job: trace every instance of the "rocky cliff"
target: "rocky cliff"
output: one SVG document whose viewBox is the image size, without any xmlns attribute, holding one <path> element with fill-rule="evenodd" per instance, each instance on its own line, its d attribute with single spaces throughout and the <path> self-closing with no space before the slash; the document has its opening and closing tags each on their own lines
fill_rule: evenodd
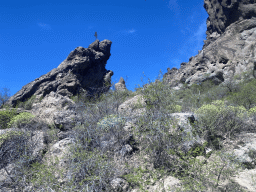
<svg viewBox="0 0 256 192">
<path fill-rule="evenodd" d="M 33 95 L 37 96 L 37 98 L 42 96 L 44 97 L 52 91 L 63 96 L 67 96 L 69 97 L 78 94 L 82 91 L 87 93 L 89 95 L 93 95 L 99 90 L 105 92 L 109 90 L 110 86 L 102 87 L 107 83 L 104 81 L 111 81 L 111 77 L 114 73 L 110 70 L 106 70 L 105 66 L 110 56 L 110 49 L 112 42 L 108 40 L 101 41 L 97 40 L 90 44 L 88 48 L 78 47 L 70 53 L 66 59 L 56 68 L 55 68 L 48 73 L 23 86 L 21 90 L 11 97 L 6 103 L 7 104 L 14 106 L 16 105 L 18 101 L 23 102 L 25 101 Z"/>
<path fill-rule="evenodd" d="M 204 7 L 209 15 L 206 22 L 207 24 L 207 40 L 204 41 L 204 45 L 202 49 L 195 57 L 191 57 L 187 63 L 182 62 L 179 69 L 175 68 L 167 68 L 168 72 L 164 76 L 164 81 L 168 82 L 172 86 L 178 86 L 179 84 L 186 83 L 190 84 L 202 82 L 208 80 L 213 80 L 214 84 L 219 84 L 237 75 L 239 76 L 244 72 L 249 72 L 250 76 L 256 65 L 256 0 L 204 0 Z"/>
</svg>

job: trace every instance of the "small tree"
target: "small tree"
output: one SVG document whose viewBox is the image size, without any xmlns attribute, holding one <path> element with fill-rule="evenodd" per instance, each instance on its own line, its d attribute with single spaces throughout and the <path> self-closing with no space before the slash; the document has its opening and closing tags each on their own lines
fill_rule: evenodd
<svg viewBox="0 0 256 192">
<path fill-rule="evenodd" d="M 11 96 L 7 93 L 11 90 L 7 88 L 3 88 L 3 92 L 0 92 L 0 108 L 7 102 L 10 97 Z"/>
<path fill-rule="evenodd" d="M 96 31 L 94 36 L 96 37 L 97 40 L 97 33 Z"/>
</svg>

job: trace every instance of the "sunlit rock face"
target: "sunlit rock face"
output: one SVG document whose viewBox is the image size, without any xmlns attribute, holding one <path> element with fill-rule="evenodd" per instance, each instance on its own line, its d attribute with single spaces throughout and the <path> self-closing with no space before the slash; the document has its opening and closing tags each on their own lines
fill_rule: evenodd
<svg viewBox="0 0 256 192">
<path fill-rule="evenodd" d="M 71 52 L 68 56 L 58 67 L 53 69 L 48 73 L 38 78 L 33 81 L 22 87 L 22 89 L 9 99 L 6 104 L 11 104 L 9 105 L 15 106 L 18 101 L 24 102 L 25 100 L 29 98 L 33 95 L 38 96 L 42 96 L 44 97 L 52 92 L 52 91 L 60 95 L 69 97 L 81 93 L 82 91 L 88 93 L 88 95 L 93 95 L 96 91 L 101 90 L 103 93 L 109 90 L 110 86 L 106 86 L 103 88 L 107 76 L 109 80 L 114 73 L 110 70 L 106 70 L 105 66 L 110 56 L 110 49 L 112 42 L 108 40 L 101 41 L 97 40 L 90 44 L 88 48 L 78 47 Z"/>
<path fill-rule="evenodd" d="M 210 40 L 216 38 L 220 35 L 224 33 L 227 27 L 234 23 L 238 21 L 241 21 L 247 19 L 251 19 L 252 17 L 256 17 L 256 1 L 254 0 L 205 0 L 204 3 L 204 7 L 209 15 L 207 19 L 207 29 L 206 33 L 207 35 L 207 39 Z"/>
<path fill-rule="evenodd" d="M 204 6 L 209 16 L 206 21 L 207 25 L 207 30 L 206 32 L 207 38 L 204 42 L 202 50 L 198 51 L 198 55 L 191 57 L 187 63 L 183 62 L 178 70 L 176 68 L 170 69 L 168 71 L 164 76 L 164 80 L 172 86 L 178 86 L 179 84 L 186 83 L 190 84 L 199 83 L 209 80 L 211 80 L 217 85 L 231 78 L 235 75 L 240 75 L 244 72 L 252 72 L 256 63 L 256 0 L 246 0 L 242 1 L 236 0 L 204 0 Z"/>
</svg>

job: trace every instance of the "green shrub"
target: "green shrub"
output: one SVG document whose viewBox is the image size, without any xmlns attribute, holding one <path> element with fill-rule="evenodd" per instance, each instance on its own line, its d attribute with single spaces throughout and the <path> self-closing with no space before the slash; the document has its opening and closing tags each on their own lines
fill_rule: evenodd
<svg viewBox="0 0 256 192">
<path fill-rule="evenodd" d="M 125 119 L 112 114 L 113 115 L 110 115 L 106 117 L 105 117 L 100 121 L 96 124 L 100 127 L 107 131 L 111 126 L 114 126 L 119 123 L 125 123 Z"/>
<path fill-rule="evenodd" d="M 208 81 L 203 82 L 200 84 L 193 84 L 189 86 L 186 84 L 183 85 L 183 87 L 175 92 L 175 96 L 177 99 L 183 101 L 179 104 L 182 106 L 183 111 L 190 111 L 196 108 L 198 108 L 205 104 L 208 104 L 217 99 L 221 99 L 225 96 L 226 96 L 228 91 L 224 88 L 220 86 L 215 85 L 212 81 L 208 80 Z"/>
<path fill-rule="evenodd" d="M 7 88 L 3 88 L 3 93 L 0 92 L 0 108 L 3 108 L 3 105 L 7 102 L 10 97 L 11 96 L 7 93 L 11 90 Z"/>
<path fill-rule="evenodd" d="M 255 95 L 256 89 L 256 79 L 252 79 L 251 81 L 247 83 L 243 82 L 240 85 L 241 87 L 239 91 L 233 93 L 226 99 L 233 103 L 237 105 L 243 106 L 248 110 L 256 106 L 256 93 Z"/>
<path fill-rule="evenodd" d="M 0 111 L 0 129 L 4 129 L 8 128 L 8 123 L 10 122 L 13 117 L 17 116 L 16 110 L 14 109 L 10 110 Z"/>
<path fill-rule="evenodd" d="M 48 161 L 52 163 L 46 165 L 46 163 L 33 162 L 30 166 L 23 166 L 22 169 L 23 174 L 27 177 L 19 178 L 19 182 L 30 183 L 37 192 L 40 188 L 59 191 L 63 191 L 60 189 L 63 187 L 58 180 L 55 175 L 55 173 L 58 173 L 62 178 L 63 172 L 63 168 L 60 169 L 53 164 L 53 162 L 57 164 L 59 163 L 59 158 L 57 157 L 54 159 L 48 159 Z"/>
<path fill-rule="evenodd" d="M 198 116 L 198 120 L 195 127 L 196 131 L 203 137 L 207 139 L 209 143 L 210 143 L 216 148 L 219 143 L 218 135 L 219 136 L 228 137 L 233 136 L 234 133 L 244 129 L 245 124 L 243 122 L 247 116 L 247 112 L 245 108 L 241 106 L 235 107 L 226 105 L 224 101 L 217 100 L 211 104 L 204 105 L 198 109 L 194 111 L 197 115 Z"/>
<path fill-rule="evenodd" d="M 5 133 L 0 135 L 0 147 L 1 145 L 4 141 L 9 139 L 13 137 L 14 136 L 19 136 L 25 134 L 23 132 L 17 131 L 8 131 Z"/>
<path fill-rule="evenodd" d="M 32 109 L 32 106 L 36 98 L 36 97 L 37 96 L 33 95 L 24 102 L 18 101 L 16 105 L 16 108 L 22 108 L 28 110 Z"/>
<path fill-rule="evenodd" d="M 241 165 L 239 163 L 235 163 L 235 156 L 232 154 L 226 154 L 221 151 L 212 153 L 211 160 L 206 161 L 205 157 L 204 159 L 199 158 L 183 157 L 183 160 L 178 162 L 179 165 L 182 166 L 183 170 L 182 174 L 175 174 L 172 176 L 176 177 L 182 181 L 182 187 L 176 188 L 175 192 L 188 191 L 227 191 L 224 189 L 229 189 L 230 187 L 229 185 L 221 186 L 219 185 L 220 181 L 230 181 L 233 175 L 238 173 L 238 170 Z M 232 191 L 241 191 L 235 189 L 242 189 L 238 186 L 234 186 Z"/>
<path fill-rule="evenodd" d="M 41 102 L 44 97 L 43 95 L 39 98 L 39 102 Z"/>
<path fill-rule="evenodd" d="M 160 69 L 160 74 L 155 82 L 148 82 L 150 83 L 145 86 L 144 84 L 144 88 L 138 90 L 137 92 L 141 94 L 145 100 L 147 110 L 158 111 L 167 111 L 170 113 L 177 112 L 181 111 L 180 107 L 177 108 L 178 103 L 174 96 L 173 91 L 171 88 L 162 81 L 160 81 L 161 70 Z"/>
<path fill-rule="evenodd" d="M 256 114 L 256 107 L 252 107 L 254 108 L 250 108 L 248 111 L 249 116 L 255 116 Z"/>
<path fill-rule="evenodd" d="M 24 113 L 21 113 L 18 115 L 12 118 L 8 124 L 8 127 L 14 127 L 21 128 L 22 126 L 23 125 L 28 123 L 31 119 L 31 118 L 36 117 L 30 113 L 26 112 L 22 112 Z"/>
</svg>

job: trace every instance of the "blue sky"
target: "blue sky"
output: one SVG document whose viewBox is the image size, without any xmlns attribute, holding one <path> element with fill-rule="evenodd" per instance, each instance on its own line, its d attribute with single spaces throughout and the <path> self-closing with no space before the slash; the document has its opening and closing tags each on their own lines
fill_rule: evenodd
<svg viewBox="0 0 256 192">
<path fill-rule="evenodd" d="M 141 77 L 146 84 L 149 77 L 152 82 L 157 78 L 160 68 L 163 74 L 167 72 L 167 68 L 180 67 L 180 63 L 184 62 L 188 62 L 189 58 L 198 54 L 198 50 L 202 50 L 203 42 L 206 38 L 206 20 L 208 15 L 203 6 L 203 0 L 131 0 L 127 1 L 123 0 L 78 0 L 74 1 L 58 0 L 43 0 L 34 1 L 26 0 L 20 1 L 0 1 L 0 90 L 5 87 L 10 89 L 10 97 L 18 91 L 25 85 L 55 68 L 64 60 L 65 60 L 70 52 L 79 46 L 87 48 L 91 43 L 95 41 L 95 32 L 97 32 L 99 41 L 106 39 L 112 41 L 111 54 L 106 66 L 106 70 L 113 70 L 112 82 L 117 82 L 123 77 L 129 90 L 135 91 L 136 85 L 142 85 Z M 143 71 L 146 76 L 144 78 Z"/>
</svg>

